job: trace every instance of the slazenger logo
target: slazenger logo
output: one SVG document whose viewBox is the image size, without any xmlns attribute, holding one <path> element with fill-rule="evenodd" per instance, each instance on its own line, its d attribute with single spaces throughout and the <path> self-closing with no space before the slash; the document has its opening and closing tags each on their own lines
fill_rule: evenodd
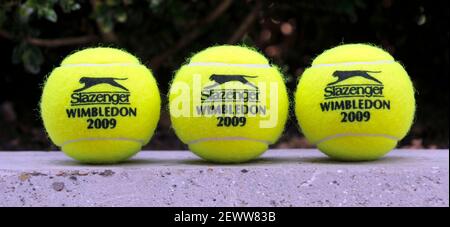
<svg viewBox="0 0 450 227">
<path fill-rule="evenodd" d="M 212 74 L 209 79 L 212 81 L 214 81 L 214 84 L 209 86 L 205 87 L 205 89 L 210 89 L 228 82 L 237 81 L 235 82 L 240 82 L 256 89 L 258 89 L 257 86 L 247 80 L 247 78 L 257 78 L 257 76 L 253 76 L 237 75 L 224 75 Z"/>
<path fill-rule="evenodd" d="M 70 102 L 72 106 L 85 105 L 114 104 L 112 105 L 124 104 L 126 105 L 130 104 L 129 101 L 130 93 L 127 88 L 120 84 L 117 80 L 127 80 L 127 78 L 123 78 L 103 77 L 100 78 L 96 77 L 82 77 L 79 81 L 80 84 L 83 84 L 83 87 L 75 90 L 74 91 L 71 96 L 71 102 Z M 100 84 L 106 84 L 119 89 L 123 91 L 85 91 Z"/>
<path fill-rule="evenodd" d="M 81 84 L 80 88 L 74 90 L 70 98 L 70 107 L 66 109 L 67 117 L 75 119 L 86 118 L 86 129 L 114 129 L 118 124 L 116 117 L 137 117 L 137 108 L 130 105 L 130 93 L 128 89 L 117 81 L 127 80 L 129 78 L 99 77 L 81 77 L 78 82 Z M 106 86 L 105 90 L 98 90 L 102 88 Z"/>
<path fill-rule="evenodd" d="M 325 99 L 345 98 L 354 97 L 383 97 L 383 89 L 384 87 L 381 81 L 380 81 L 370 74 L 380 73 L 382 71 L 379 71 L 349 70 L 351 71 L 335 71 L 332 75 L 337 78 L 337 80 L 328 84 L 324 90 L 324 95 Z M 362 77 L 373 83 L 355 84 L 345 84 L 344 82 L 349 79 L 356 77 Z"/>
<path fill-rule="evenodd" d="M 120 78 L 104 77 L 100 78 L 90 77 L 83 77 L 78 81 L 82 84 L 84 84 L 84 87 L 75 90 L 74 92 L 79 92 L 87 89 L 96 85 L 103 84 L 108 84 L 115 87 L 128 91 L 128 89 L 118 83 L 116 80 L 125 80 L 128 78 Z"/>
<path fill-rule="evenodd" d="M 198 115 L 252 115 L 265 114 L 267 110 L 266 105 L 260 103 L 260 92 L 257 86 L 248 80 L 252 78 L 257 78 L 257 76 L 237 75 L 226 75 L 212 74 L 208 79 L 214 83 L 204 87 L 201 92 L 201 105 L 195 107 Z M 225 85 L 230 82 L 238 82 L 247 86 L 243 88 L 236 88 L 232 86 L 227 86 Z M 246 124 L 244 122 L 241 126 Z"/>
<path fill-rule="evenodd" d="M 209 77 L 209 80 L 214 82 L 214 84 L 204 87 L 202 93 L 201 98 L 202 102 L 232 102 L 236 101 L 249 102 L 258 102 L 259 98 L 259 94 L 258 87 L 254 84 L 250 82 L 247 78 L 257 78 L 257 76 L 235 75 L 222 75 L 214 74 Z M 247 85 L 252 89 L 211 89 L 229 82 L 239 82 L 243 84 Z"/>
</svg>

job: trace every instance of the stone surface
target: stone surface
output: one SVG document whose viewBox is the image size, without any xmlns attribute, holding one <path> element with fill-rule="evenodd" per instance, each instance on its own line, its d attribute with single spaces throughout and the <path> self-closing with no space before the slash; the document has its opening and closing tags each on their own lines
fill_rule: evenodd
<svg viewBox="0 0 450 227">
<path fill-rule="evenodd" d="M 127 162 L 121 164 L 100 166 L 82 165 L 70 159 L 60 152 L 0 152 L 0 206 L 449 206 L 449 150 L 396 150 L 378 161 L 354 163 L 334 162 L 316 150 L 296 150 L 271 150 L 253 162 L 235 165 L 220 165 L 204 162 L 189 152 L 183 151 L 143 151 Z"/>
</svg>

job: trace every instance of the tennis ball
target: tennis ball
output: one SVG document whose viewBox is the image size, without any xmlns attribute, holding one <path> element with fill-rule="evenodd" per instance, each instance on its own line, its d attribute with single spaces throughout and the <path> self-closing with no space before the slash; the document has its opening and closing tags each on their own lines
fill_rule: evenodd
<svg viewBox="0 0 450 227">
<path fill-rule="evenodd" d="M 407 72 L 392 56 L 383 50 L 374 46 L 363 44 L 348 44 L 336 47 L 326 51 L 317 57 L 310 68 L 306 69 L 300 79 L 295 96 L 295 111 L 300 126 L 305 136 L 323 152 L 334 159 L 346 161 L 354 161 L 373 160 L 381 157 L 394 148 L 397 144 L 408 132 L 413 121 L 415 109 L 414 89 Z"/>
<path fill-rule="evenodd" d="M 136 57 L 122 50 L 98 47 L 85 49 L 74 53 L 65 58 L 59 67 L 55 68 L 47 79 L 44 86 L 40 106 L 43 122 L 50 138 L 57 145 L 69 156 L 83 163 L 114 163 L 127 159 L 139 151 L 150 139 L 156 127 L 160 113 L 160 96 L 156 82 L 151 73 Z"/>
<path fill-rule="evenodd" d="M 183 66 L 177 71 L 169 92 L 169 107 L 172 124 L 177 135 L 187 145 L 192 152 L 205 159 L 212 162 L 229 163 L 244 162 L 257 157 L 267 150 L 269 145 L 275 143 L 282 132 L 287 118 L 288 108 L 288 98 L 286 88 L 281 74 L 277 68 L 271 65 L 265 57 L 256 51 L 245 47 L 226 45 L 208 48 L 194 55 L 187 64 Z"/>
</svg>

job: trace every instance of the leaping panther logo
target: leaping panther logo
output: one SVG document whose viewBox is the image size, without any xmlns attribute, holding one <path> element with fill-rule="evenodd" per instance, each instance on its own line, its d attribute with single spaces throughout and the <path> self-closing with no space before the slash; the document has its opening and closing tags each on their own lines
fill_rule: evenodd
<svg viewBox="0 0 450 227">
<path fill-rule="evenodd" d="M 352 70 L 348 71 L 335 71 L 332 75 L 338 79 L 334 82 L 329 83 L 328 85 L 333 85 L 350 78 L 358 76 L 361 77 L 374 81 L 380 84 L 382 84 L 383 83 L 369 74 L 370 73 L 379 73 L 382 71 L 373 71 L 355 70 Z"/>
<path fill-rule="evenodd" d="M 214 74 L 210 76 L 210 80 L 215 82 L 214 84 L 209 86 L 205 87 L 205 89 L 210 89 L 228 82 L 235 81 L 240 82 L 247 85 L 252 87 L 256 89 L 258 89 L 258 87 L 252 83 L 247 80 L 246 78 L 257 78 L 257 76 L 253 76 L 237 75 L 224 75 Z"/>
<path fill-rule="evenodd" d="M 95 77 L 83 77 L 78 81 L 82 84 L 84 84 L 84 87 L 74 90 L 74 92 L 79 92 L 87 89 L 94 86 L 101 84 L 108 84 L 112 86 L 120 88 L 126 91 L 128 91 L 128 89 L 117 82 L 116 80 L 127 80 L 127 78 L 123 78 L 103 77 L 99 77 L 101 78 Z"/>
</svg>

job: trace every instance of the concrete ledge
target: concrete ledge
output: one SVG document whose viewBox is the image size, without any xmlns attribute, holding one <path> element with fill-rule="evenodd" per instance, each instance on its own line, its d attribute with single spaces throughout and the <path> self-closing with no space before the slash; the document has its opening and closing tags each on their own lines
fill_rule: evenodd
<svg viewBox="0 0 450 227">
<path fill-rule="evenodd" d="M 218 165 L 204 162 L 187 151 L 143 151 L 126 163 L 110 166 L 87 166 L 76 163 L 59 152 L 0 152 L 0 206 L 449 206 L 449 150 L 395 150 L 383 159 L 374 162 L 352 163 L 333 162 L 316 150 L 270 150 L 262 157 L 254 162 L 236 165 Z"/>
</svg>

